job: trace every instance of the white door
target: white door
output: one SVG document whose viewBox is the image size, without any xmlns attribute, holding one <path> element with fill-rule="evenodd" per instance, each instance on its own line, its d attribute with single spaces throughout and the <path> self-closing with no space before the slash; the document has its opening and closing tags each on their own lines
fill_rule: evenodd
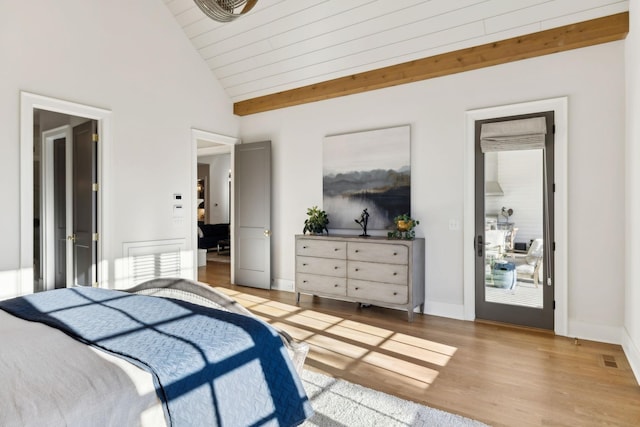
<svg viewBox="0 0 640 427">
<path fill-rule="evenodd" d="M 269 289 L 271 284 L 271 226 L 270 222 L 271 198 L 271 145 L 270 141 L 256 143 L 240 144 L 235 146 L 234 182 L 235 200 L 234 238 L 235 284 Z"/>
</svg>

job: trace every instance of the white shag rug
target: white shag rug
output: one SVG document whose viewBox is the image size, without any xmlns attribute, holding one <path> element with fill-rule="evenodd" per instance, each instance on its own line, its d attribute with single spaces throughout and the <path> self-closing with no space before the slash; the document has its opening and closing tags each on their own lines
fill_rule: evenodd
<svg viewBox="0 0 640 427">
<path fill-rule="evenodd" d="M 303 384 L 315 412 L 314 416 L 302 424 L 303 427 L 359 427 L 382 426 L 386 427 L 403 426 L 435 426 L 439 427 L 460 426 L 479 427 L 487 425 L 455 414 L 428 407 L 352 383 L 307 370 L 304 370 L 302 376 Z"/>
</svg>

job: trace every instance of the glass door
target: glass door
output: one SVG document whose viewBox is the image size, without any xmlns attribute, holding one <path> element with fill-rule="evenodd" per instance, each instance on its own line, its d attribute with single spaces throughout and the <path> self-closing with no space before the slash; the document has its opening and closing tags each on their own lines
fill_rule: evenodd
<svg viewBox="0 0 640 427">
<path fill-rule="evenodd" d="M 475 251 L 476 255 L 476 318 L 533 327 L 553 330 L 553 260 L 551 248 L 553 243 L 553 184 L 553 112 L 532 115 L 485 120 L 476 122 L 476 221 Z M 529 118 L 540 118 L 537 122 L 549 131 L 539 137 L 537 143 L 515 134 L 513 141 L 509 135 L 482 140 L 481 135 L 489 135 L 488 129 L 517 134 Z M 482 127 L 487 123 L 508 123 L 504 126 Z"/>
</svg>

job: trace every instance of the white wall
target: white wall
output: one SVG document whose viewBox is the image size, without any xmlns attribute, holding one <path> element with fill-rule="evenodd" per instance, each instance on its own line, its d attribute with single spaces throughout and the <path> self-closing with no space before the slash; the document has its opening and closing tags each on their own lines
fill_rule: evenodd
<svg viewBox="0 0 640 427">
<path fill-rule="evenodd" d="M 272 140 L 273 158 L 273 271 L 275 282 L 292 286 L 294 274 L 294 235 L 300 233 L 308 206 L 322 205 L 322 143 L 324 135 L 406 124 L 411 124 L 412 152 L 412 214 L 421 221 L 416 234 L 426 237 L 426 293 L 428 311 L 461 313 L 463 302 L 463 229 L 449 230 L 450 219 L 462 224 L 465 127 L 465 110 L 564 96 L 569 97 L 569 267 L 569 330 L 585 338 L 606 335 L 618 341 L 623 322 L 624 272 L 623 252 L 624 238 L 624 41 L 607 44 L 405 85 L 248 116 L 241 119 L 242 141 Z"/>
<path fill-rule="evenodd" d="M 630 32 L 626 40 L 626 56 L 627 62 L 626 77 L 627 109 L 626 178 L 626 264 L 625 311 L 623 345 L 636 377 L 640 381 L 640 229 L 640 81 L 640 7 L 637 2 L 630 2 Z"/>
<path fill-rule="evenodd" d="M 187 225 L 175 226 L 172 220 L 172 193 L 181 192 L 191 206 L 194 185 L 191 181 L 191 127 L 230 135 L 238 134 L 239 120 L 231 114 L 231 102 L 190 44 L 164 4 L 157 0 L 124 1 L 36 0 L 30 2 L 0 1 L 0 56 L 3 62 L 0 83 L 0 115 L 3 124 L 0 128 L 0 180 L 3 208 L 0 212 L 0 289 L 14 288 L 19 263 L 20 231 L 19 190 L 19 158 L 20 90 L 106 109 L 112 112 L 112 146 L 107 147 L 112 171 L 108 185 L 111 197 L 104 209 L 110 221 L 111 281 L 114 273 L 113 265 L 122 255 L 123 243 L 163 239 L 184 239 L 188 247 L 193 244 Z"/>
<path fill-rule="evenodd" d="M 224 223 L 229 223 L 229 209 L 230 205 L 229 184 L 230 154 L 221 154 L 217 155 L 198 157 L 198 163 L 210 164 L 208 198 L 209 196 L 209 223 L 213 224 Z"/>
</svg>

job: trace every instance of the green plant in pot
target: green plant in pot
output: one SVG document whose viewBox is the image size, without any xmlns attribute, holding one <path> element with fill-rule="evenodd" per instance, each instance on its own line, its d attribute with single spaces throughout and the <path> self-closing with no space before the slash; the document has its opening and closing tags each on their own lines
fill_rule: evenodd
<svg viewBox="0 0 640 427">
<path fill-rule="evenodd" d="M 307 209 L 307 214 L 308 218 L 304 222 L 303 234 L 316 234 L 321 235 L 325 231 L 329 234 L 328 230 L 327 225 L 329 221 L 327 213 L 323 210 L 319 209 L 316 205 L 312 207 Z"/>
<path fill-rule="evenodd" d="M 389 238 L 402 239 L 415 239 L 415 233 L 414 228 L 420 223 L 418 220 L 414 219 L 408 214 L 405 213 L 394 217 L 394 223 L 396 227 L 396 230 L 389 232 L 388 235 Z"/>
</svg>

